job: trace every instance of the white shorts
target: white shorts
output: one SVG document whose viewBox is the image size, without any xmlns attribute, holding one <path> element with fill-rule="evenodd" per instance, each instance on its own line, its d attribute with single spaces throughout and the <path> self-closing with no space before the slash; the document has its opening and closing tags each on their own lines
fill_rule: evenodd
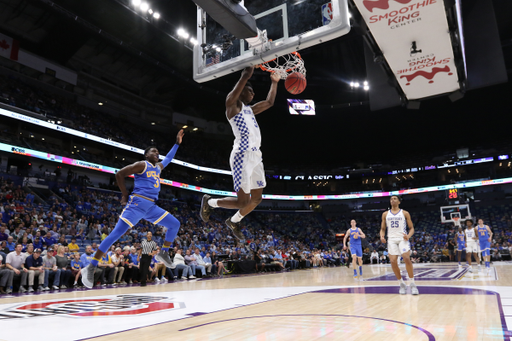
<svg viewBox="0 0 512 341">
<path fill-rule="evenodd" d="M 466 253 L 477 253 L 479 252 L 479 248 L 477 243 L 475 242 L 468 241 L 466 245 Z"/>
<path fill-rule="evenodd" d="M 388 239 L 387 244 L 388 242 L 388 251 L 389 255 L 401 256 L 402 254 L 410 251 L 410 243 L 402 238 L 398 239 L 399 238 L 394 238 L 392 239 Z"/>
<path fill-rule="evenodd" d="M 249 194 L 252 189 L 261 189 L 266 186 L 266 182 L 264 168 L 262 160 L 262 154 L 260 150 L 252 151 L 238 152 L 233 150 L 230 157 L 230 163 L 234 184 L 234 189 L 237 193 L 241 188 L 245 193 Z"/>
</svg>

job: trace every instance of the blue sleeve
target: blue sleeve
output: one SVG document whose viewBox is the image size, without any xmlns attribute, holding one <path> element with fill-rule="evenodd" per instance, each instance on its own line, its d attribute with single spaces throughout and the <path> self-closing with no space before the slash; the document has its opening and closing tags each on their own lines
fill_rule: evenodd
<svg viewBox="0 0 512 341">
<path fill-rule="evenodd" d="M 33 258 L 31 257 L 27 257 L 26 262 L 25 260 L 25 265 L 27 268 L 27 269 L 31 267 L 33 267 Z"/>
<path fill-rule="evenodd" d="M 171 150 L 168 153 L 165 158 L 161 162 L 164 168 L 169 164 L 174 157 L 178 149 L 179 145 L 177 144 L 175 144 Z"/>
</svg>

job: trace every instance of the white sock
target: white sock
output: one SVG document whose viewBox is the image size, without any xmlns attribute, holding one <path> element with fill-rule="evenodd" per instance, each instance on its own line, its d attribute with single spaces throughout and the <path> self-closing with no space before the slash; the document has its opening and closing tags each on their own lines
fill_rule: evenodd
<svg viewBox="0 0 512 341">
<path fill-rule="evenodd" d="M 210 206 L 214 208 L 218 208 L 219 207 L 218 202 L 219 199 L 209 199 L 208 202 L 209 206 Z"/>
<path fill-rule="evenodd" d="M 404 285 L 406 283 L 402 280 L 404 279 L 401 279 L 398 281 L 400 286 L 403 282 Z"/>
<path fill-rule="evenodd" d="M 235 223 L 241 222 L 240 221 L 243 219 L 244 215 L 243 217 L 240 213 L 240 211 L 236 211 L 238 212 L 233 216 L 232 215 L 231 221 Z"/>
<path fill-rule="evenodd" d="M 414 278 L 409 278 L 409 282 L 411 283 L 414 283 Z"/>
</svg>

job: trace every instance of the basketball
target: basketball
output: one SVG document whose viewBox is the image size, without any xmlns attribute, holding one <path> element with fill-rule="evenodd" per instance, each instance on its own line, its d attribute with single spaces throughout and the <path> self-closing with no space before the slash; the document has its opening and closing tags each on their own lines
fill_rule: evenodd
<svg viewBox="0 0 512 341">
<path fill-rule="evenodd" d="M 294 72 L 287 77 L 285 81 L 285 87 L 288 92 L 292 94 L 299 94 L 303 92 L 306 87 L 307 84 L 305 76 L 301 73 L 297 72 Z"/>
</svg>

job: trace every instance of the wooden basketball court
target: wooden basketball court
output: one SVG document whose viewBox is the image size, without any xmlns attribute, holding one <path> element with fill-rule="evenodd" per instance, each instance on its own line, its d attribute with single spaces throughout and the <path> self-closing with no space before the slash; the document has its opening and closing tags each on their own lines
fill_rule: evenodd
<svg viewBox="0 0 512 341">
<path fill-rule="evenodd" d="M 512 323 L 512 263 L 495 263 L 491 275 L 476 271 L 472 274 L 452 263 L 416 265 L 415 273 L 420 296 L 399 295 L 397 282 L 391 275 L 390 265 L 364 265 L 364 281 L 354 281 L 351 268 L 319 268 L 280 273 L 198 280 L 152 285 L 146 287 L 132 286 L 102 289 L 66 291 L 46 294 L 6 295 L 0 297 L 0 340 L 18 340 L 25 331 L 46 331 L 37 335 L 37 340 L 256 340 L 510 340 L 509 327 Z"/>
</svg>

